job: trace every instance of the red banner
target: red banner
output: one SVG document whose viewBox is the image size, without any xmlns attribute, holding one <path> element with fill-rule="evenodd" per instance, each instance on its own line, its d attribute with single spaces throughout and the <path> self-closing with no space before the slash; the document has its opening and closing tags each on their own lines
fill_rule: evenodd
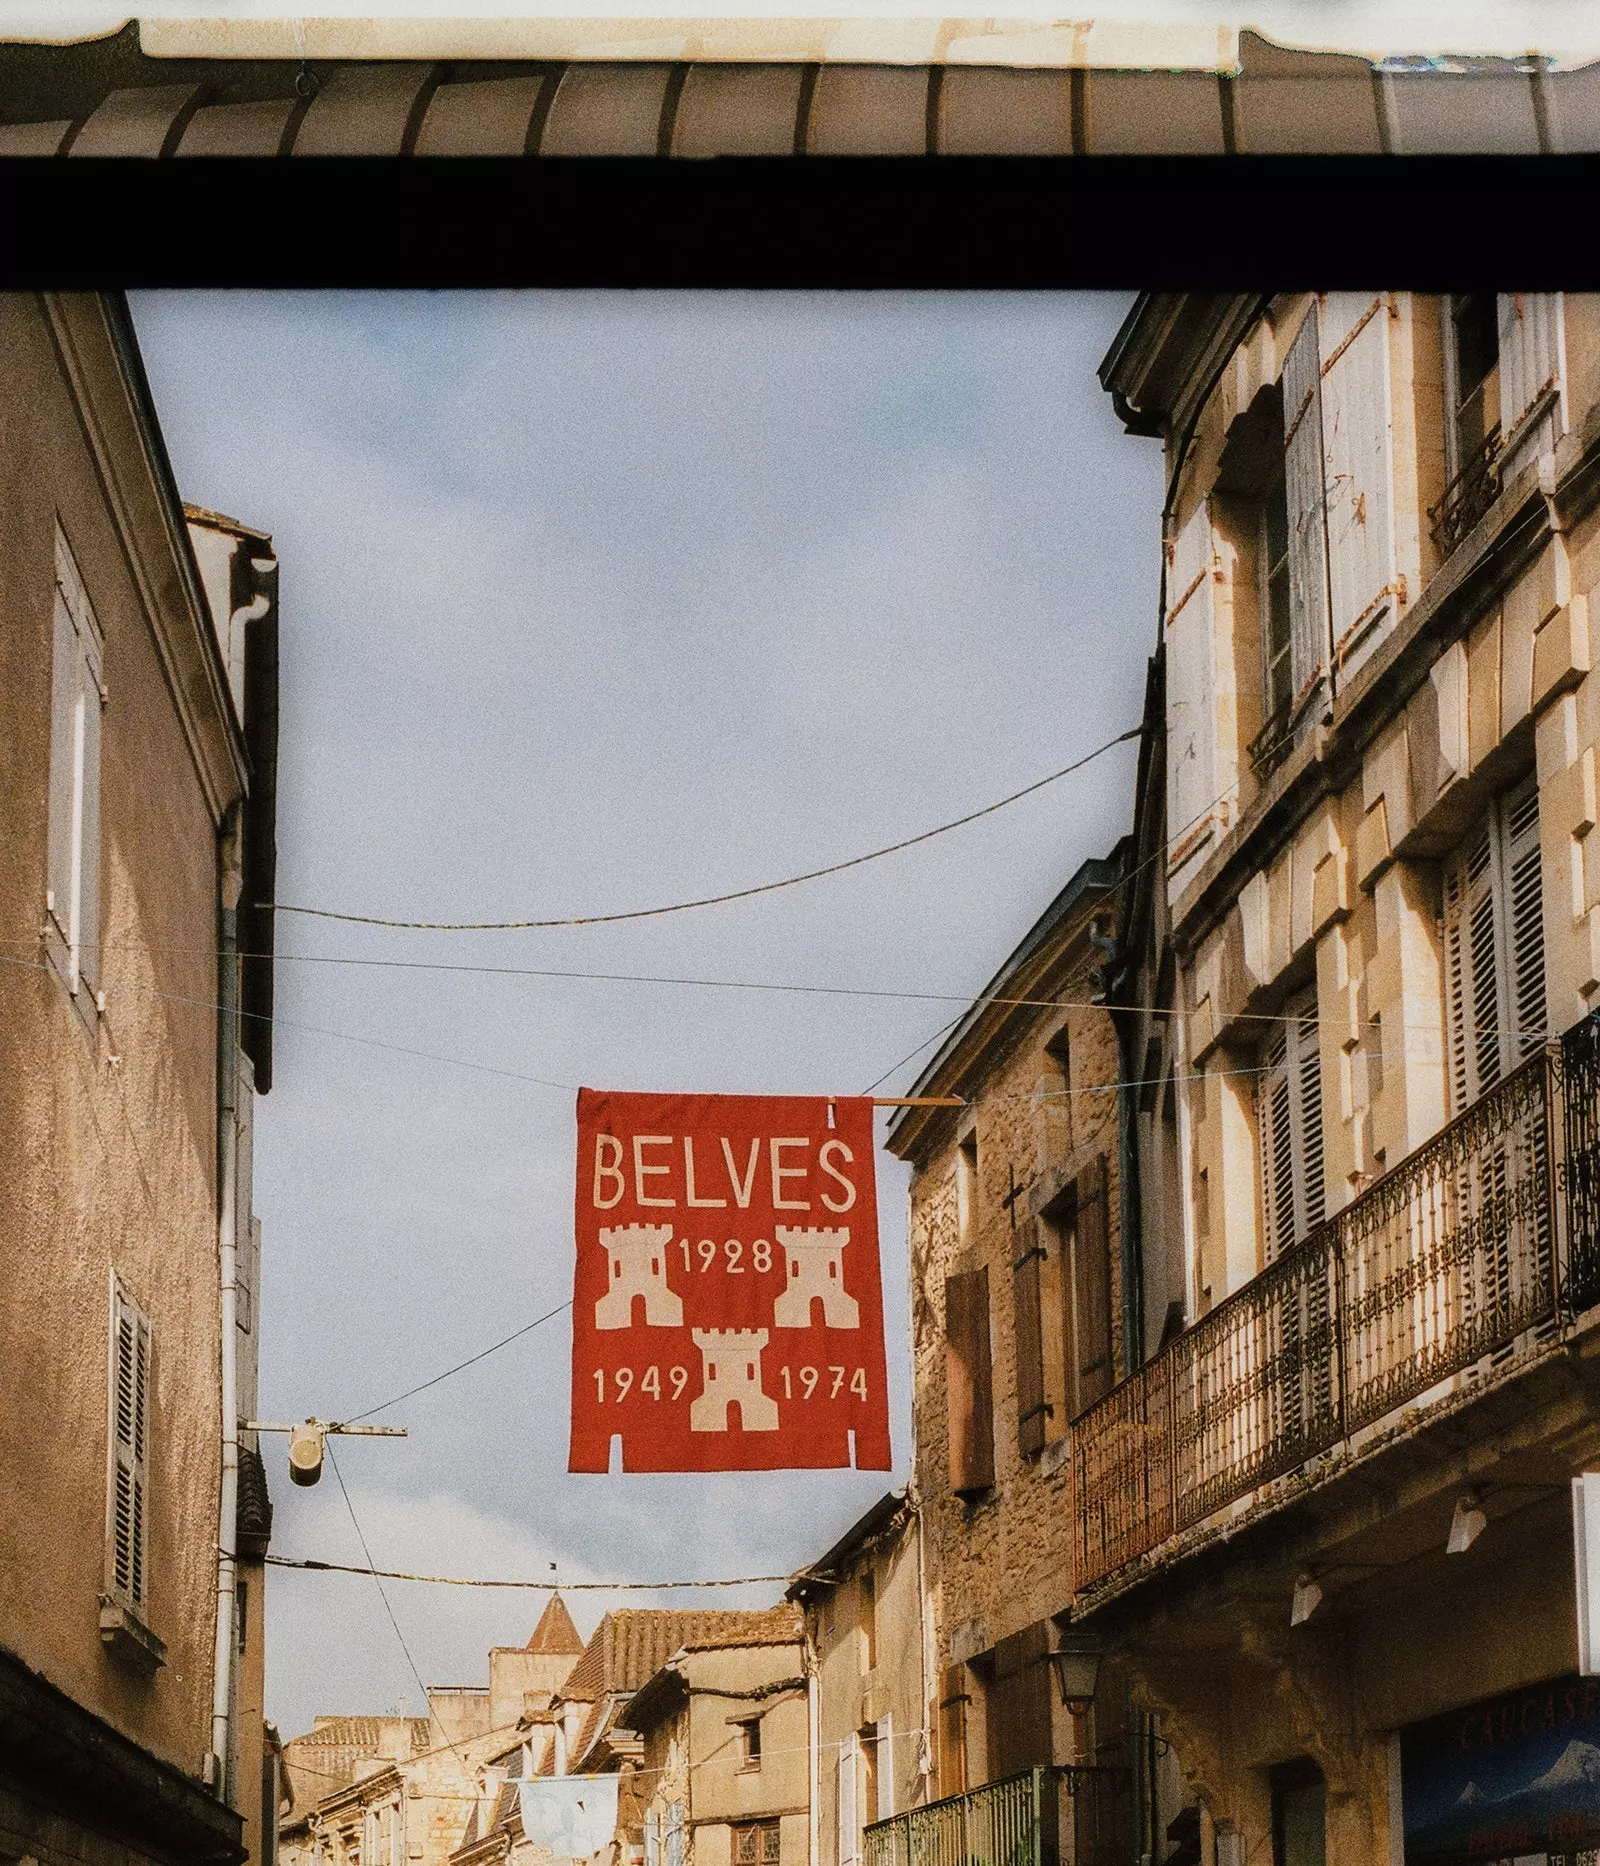
<svg viewBox="0 0 1600 1866">
<path fill-rule="evenodd" d="M 617 1436 L 625 1472 L 848 1467 L 888 1470 L 890 1457 L 871 1106 L 865 1099 L 612 1093 L 584 1090 L 579 1092 L 570 1471 L 606 1472 Z"/>
</svg>

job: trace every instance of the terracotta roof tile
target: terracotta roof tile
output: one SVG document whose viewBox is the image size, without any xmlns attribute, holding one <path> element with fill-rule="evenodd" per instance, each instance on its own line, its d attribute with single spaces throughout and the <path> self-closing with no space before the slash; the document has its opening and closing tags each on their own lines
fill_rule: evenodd
<svg viewBox="0 0 1600 1866">
<path fill-rule="evenodd" d="M 608 1693 L 630 1694 L 640 1688 L 675 1652 L 686 1647 L 783 1643 L 801 1637 L 801 1618 L 794 1606 L 784 1605 L 762 1610 L 708 1610 L 626 1609 L 606 1614 L 559 1694 L 564 1700 L 594 1703 Z"/>
<path fill-rule="evenodd" d="M 526 1646 L 527 1651 L 549 1655 L 574 1656 L 581 1655 L 585 1648 L 564 1602 L 559 1594 L 553 1594 Z"/>
</svg>

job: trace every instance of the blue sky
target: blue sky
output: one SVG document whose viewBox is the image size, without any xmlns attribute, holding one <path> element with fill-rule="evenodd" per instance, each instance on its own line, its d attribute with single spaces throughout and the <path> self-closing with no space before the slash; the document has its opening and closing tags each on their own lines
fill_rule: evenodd
<svg viewBox="0 0 1600 1866">
<path fill-rule="evenodd" d="M 643 294 L 135 294 L 134 316 L 182 494 L 274 533 L 283 571 L 279 899 L 403 918 L 489 919 L 603 912 L 741 887 L 894 841 L 1018 789 L 1137 721 L 1158 584 L 1159 448 L 1122 434 L 1094 371 L 1129 303 L 1125 295 Z M 865 869 L 761 900 L 622 927 L 510 935 L 399 934 L 281 919 L 276 1088 L 259 1110 L 256 1205 L 264 1225 L 262 1413 L 345 1417 L 444 1368 L 569 1296 L 575 1087 L 857 1093 L 960 1011 L 1075 868 L 1128 827 L 1133 746 L 996 817 Z M 566 1476 L 567 1337 L 563 1318 L 395 1411 L 407 1441 L 344 1441 L 339 1462 L 378 1564 L 450 1573 L 621 1579 L 784 1573 L 821 1552 L 883 1489 L 881 1474 L 807 1473 L 715 1479 Z M 269 1714 L 289 1736 L 321 1712 L 421 1706 L 409 1663 L 368 1581 L 273 1572 L 269 1586 Z M 390 1596 L 413 1659 L 427 1682 L 481 1681 L 487 1645 L 526 1639 L 535 1597 L 397 1585 Z M 275 1553 L 361 1559 L 337 1483 L 291 1491 L 274 1447 Z M 908 1469 L 903 1168 L 879 1154 L 897 1473 Z M 951 1002 L 504 976 L 331 963 L 360 958 L 953 994 Z M 581 1628 L 620 1597 L 574 1597 Z M 774 1588 L 686 1598 L 756 1605 Z"/>
</svg>

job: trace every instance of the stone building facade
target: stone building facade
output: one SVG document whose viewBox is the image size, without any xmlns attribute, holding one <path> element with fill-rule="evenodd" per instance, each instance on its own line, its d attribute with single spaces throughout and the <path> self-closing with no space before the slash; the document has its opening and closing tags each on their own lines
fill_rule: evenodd
<svg viewBox="0 0 1600 1866">
<path fill-rule="evenodd" d="M 928 1722 L 929 1688 L 917 1519 L 906 1491 L 887 1494 L 790 1585 L 787 1596 L 804 1611 L 809 1665 L 814 1679 L 812 1800 L 814 1828 L 814 1866 L 854 1866 L 864 1858 L 863 1828 L 928 1800 L 933 1752 Z"/>
<path fill-rule="evenodd" d="M 642 1742 L 639 1801 L 643 1804 L 643 1866 L 802 1866 L 809 1858 L 811 1797 L 808 1687 L 802 1617 L 788 1604 L 763 1611 L 714 1613 L 631 1698 L 625 1717 Z"/>
<path fill-rule="evenodd" d="M 238 901 L 247 869 L 271 901 L 272 768 L 276 755 L 276 562 L 266 536 L 219 520 L 232 570 L 212 589 L 199 570 L 200 538 L 177 495 L 125 303 L 114 294 L 0 296 L 0 787 L 7 857 L 0 865 L 0 1233 L 0 1407 L 10 1451 L 0 1518 L 0 1853 L 40 1862 L 235 1861 L 268 1830 L 259 1699 L 251 1671 L 261 1654 L 259 1563 L 270 1521 L 263 1483 L 240 1480 L 242 1408 L 253 1406 L 253 1322 L 259 1264 L 250 1201 L 249 1137 L 254 1096 L 270 1082 L 270 1021 L 242 1017 Z M 245 990 L 270 997 L 270 959 L 262 959 Z M 270 931 L 253 926 L 251 951 L 270 954 Z"/>
<path fill-rule="evenodd" d="M 1471 1857 L 1587 1858 L 1600 1832 L 1600 1801 L 1571 1778 L 1595 1738 L 1593 1695 L 1578 1682 L 1569 1480 L 1600 1455 L 1595 1409 L 1594 1010 L 1600 998 L 1600 866 L 1591 832 L 1600 688 L 1590 670 L 1589 601 L 1600 579 L 1600 300 L 1562 295 L 1338 292 L 1263 297 L 1147 294 L 1136 303 L 1100 373 L 1132 431 L 1161 437 L 1167 464 L 1163 605 L 1137 802 L 1134 861 L 1113 982 L 1138 1180 L 1127 1260 L 1139 1267 L 1129 1375 L 1074 1426 L 1076 1621 L 1127 1684 L 1166 1762 L 1142 1784 L 1136 1852 L 1280 1866 L 1442 1866 Z"/>
<path fill-rule="evenodd" d="M 1070 1852 L 1077 1823 L 1092 1837 L 1102 1784 L 1110 1784 L 1125 1736 L 1122 1706 L 1106 1701 L 1085 1718 L 1068 1711 L 1052 1681 L 1051 1657 L 1073 1600 L 1071 1435 L 1075 1419 L 1113 1386 L 1125 1367 L 1118 1037 L 1099 996 L 1126 860 L 1125 849 L 1079 868 L 978 999 L 910 1092 L 916 1098 L 960 1097 L 960 1109 L 909 1106 L 892 1119 L 888 1147 L 911 1164 L 910 1261 L 914 1368 L 915 1478 L 922 1544 L 930 1686 L 926 1713 L 938 1796 L 959 1795 L 1034 1767 L 1069 1770 L 1061 1840 Z M 1091 1773 L 1103 1751 L 1107 1775 Z"/>
</svg>

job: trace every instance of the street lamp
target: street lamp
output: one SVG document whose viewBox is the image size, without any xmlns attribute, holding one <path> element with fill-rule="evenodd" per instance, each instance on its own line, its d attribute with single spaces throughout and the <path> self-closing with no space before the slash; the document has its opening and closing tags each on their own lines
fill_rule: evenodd
<svg viewBox="0 0 1600 1866">
<path fill-rule="evenodd" d="M 1049 1655 L 1062 1703 L 1076 1716 L 1086 1715 L 1092 1706 L 1102 1654 L 1098 1641 L 1084 1632 L 1070 1633 L 1063 1634 L 1059 1644 Z"/>
</svg>

